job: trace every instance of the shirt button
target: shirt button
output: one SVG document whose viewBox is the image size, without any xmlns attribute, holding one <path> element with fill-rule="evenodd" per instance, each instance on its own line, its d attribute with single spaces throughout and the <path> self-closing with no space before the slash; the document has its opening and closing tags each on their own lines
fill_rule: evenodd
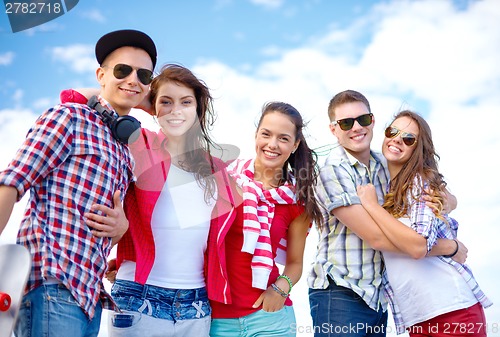
<svg viewBox="0 0 500 337">
<path fill-rule="evenodd" d="M 175 305 L 175 307 L 179 308 L 181 306 L 180 302 L 176 302 Z"/>
</svg>

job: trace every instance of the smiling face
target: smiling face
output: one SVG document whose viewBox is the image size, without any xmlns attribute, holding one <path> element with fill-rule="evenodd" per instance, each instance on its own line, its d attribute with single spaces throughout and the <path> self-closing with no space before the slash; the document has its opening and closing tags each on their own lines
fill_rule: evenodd
<svg viewBox="0 0 500 337">
<path fill-rule="evenodd" d="M 290 118 L 279 112 L 273 111 L 264 115 L 256 132 L 255 143 L 256 154 L 255 169 L 264 169 L 281 170 L 292 152 L 296 150 L 299 142 L 296 138 L 296 127 Z"/>
<path fill-rule="evenodd" d="M 401 131 L 398 135 L 392 138 L 385 137 L 383 142 L 382 151 L 387 160 L 388 166 L 391 172 L 391 176 L 395 176 L 396 173 L 400 171 L 402 167 L 411 157 L 416 148 L 415 144 L 411 146 L 406 145 L 401 138 L 403 132 L 414 134 L 418 140 L 419 128 L 416 122 L 411 118 L 403 115 L 392 122 L 391 126 L 396 128 Z"/>
<path fill-rule="evenodd" d="M 159 88 L 155 103 L 155 110 L 158 120 L 163 132 L 170 141 L 184 144 L 187 132 L 198 120 L 196 111 L 197 105 L 194 90 L 188 87 L 172 81 L 169 81 L 162 84 Z"/>
<path fill-rule="evenodd" d="M 153 68 L 152 62 L 148 53 L 142 49 L 127 46 L 119 48 L 112 52 L 104 61 L 102 67 L 97 69 L 96 74 L 98 80 L 101 86 L 101 96 L 108 101 L 119 115 L 127 115 L 133 107 L 137 106 L 145 97 L 149 89 L 149 85 L 145 85 L 139 81 L 136 70 L 142 68 L 152 70 Z M 130 75 L 122 79 L 117 79 L 113 73 L 113 69 L 116 64 L 125 64 L 130 66 L 135 69 Z"/>
<path fill-rule="evenodd" d="M 338 124 L 336 125 L 330 124 L 330 130 L 337 138 L 340 145 L 347 151 L 357 159 L 366 164 L 368 163 L 370 152 L 370 144 L 373 137 L 373 132 L 374 122 L 367 126 L 361 126 L 358 121 L 355 121 L 351 129 L 346 131 L 342 130 Z M 364 103 L 356 101 L 342 104 L 335 108 L 335 121 L 347 118 L 356 118 L 362 115 L 369 114 L 370 112 L 368 108 Z"/>
</svg>

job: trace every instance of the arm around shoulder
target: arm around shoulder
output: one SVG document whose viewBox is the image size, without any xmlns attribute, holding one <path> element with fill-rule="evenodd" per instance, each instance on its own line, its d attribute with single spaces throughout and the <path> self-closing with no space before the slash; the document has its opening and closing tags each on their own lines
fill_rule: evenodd
<svg viewBox="0 0 500 337">
<path fill-rule="evenodd" d="M 348 228 L 353 232 L 362 240 L 366 242 L 373 250 L 396 252 L 401 252 L 387 237 L 370 215 L 363 207 L 362 205 L 354 204 L 355 205 L 343 206 L 332 210 L 331 213 L 335 216 Z"/>
</svg>

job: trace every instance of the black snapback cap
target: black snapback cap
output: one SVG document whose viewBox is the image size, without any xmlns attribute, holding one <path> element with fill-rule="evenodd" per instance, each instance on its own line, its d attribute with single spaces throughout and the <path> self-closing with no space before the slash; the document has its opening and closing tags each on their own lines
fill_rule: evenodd
<svg viewBox="0 0 500 337">
<path fill-rule="evenodd" d="M 146 51 L 151 58 L 153 64 L 153 68 L 155 67 L 157 59 L 157 52 L 156 47 L 152 39 L 146 34 L 139 31 L 126 29 L 128 30 L 119 30 L 108 33 L 101 37 L 96 44 L 95 52 L 98 63 L 101 65 L 106 57 L 115 50 L 122 47 L 129 46 L 140 48 Z"/>
</svg>

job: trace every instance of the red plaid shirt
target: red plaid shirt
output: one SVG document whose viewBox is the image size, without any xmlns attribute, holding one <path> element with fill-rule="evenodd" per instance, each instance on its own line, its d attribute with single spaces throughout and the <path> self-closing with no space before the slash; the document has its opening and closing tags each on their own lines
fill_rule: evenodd
<svg viewBox="0 0 500 337">
<path fill-rule="evenodd" d="M 28 133 L 26 139 L 6 170 L 0 173 L 0 184 L 15 187 L 18 191 L 19 200 L 29 190 L 30 196 L 18 235 L 17 242 L 27 247 L 32 254 L 32 267 L 26 289 L 26 293 L 41 285 L 47 277 L 55 278 L 68 288 L 79 304 L 89 317 L 93 318 L 96 306 L 101 297 L 104 301 L 104 307 L 111 308 L 111 304 L 101 282 L 107 267 L 106 260 L 111 248 L 111 238 L 96 238 L 85 223 L 83 214 L 90 211 L 91 206 L 96 202 L 113 208 L 113 193 L 119 189 L 124 196 L 132 176 L 132 160 L 127 147 L 115 141 L 108 126 L 104 124 L 98 115 L 86 105 L 76 104 L 63 104 L 50 109 L 42 114 Z M 110 111 L 114 110 L 101 98 L 101 103 Z"/>
<path fill-rule="evenodd" d="M 124 209 L 129 221 L 129 229 L 118 244 L 117 255 L 117 268 L 125 260 L 136 261 L 136 268 L 135 281 L 142 284 L 146 283 L 154 263 L 155 257 L 154 239 L 151 226 L 151 220 L 153 211 L 169 172 L 171 161 L 169 153 L 164 149 L 163 143 L 167 140 L 162 132 L 155 133 L 146 129 L 142 129 L 142 137 L 129 146 L 136 162 L 135 172 L 137 179 L 130 187 L 125 198 Z M 213 157 L 215 170 L 214 175 L 217 184 L 218 196 L 212 215 L 207 248 L 205 256 L 205 275 L 209 299 L 225 302 L 229 296 L 229 290 L 225 260 L 225 251 L 223 239 L 234 218 L 234 200 L 229 184 L 229 178 L 225 169 L 225 164 Z"/>
</svg>

